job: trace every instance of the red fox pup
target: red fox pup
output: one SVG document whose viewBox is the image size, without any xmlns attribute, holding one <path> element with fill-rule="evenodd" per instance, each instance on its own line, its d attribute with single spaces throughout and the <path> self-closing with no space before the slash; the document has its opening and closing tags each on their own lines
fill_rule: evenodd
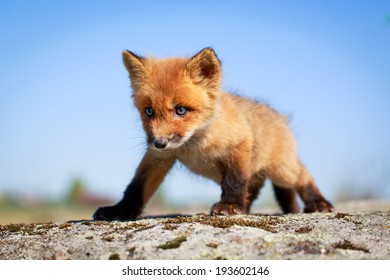
<svg viewBox="0 0 390 280">
<path fill-rule="evenodd" d="M 163 59 L 145 58 L 128 51 L 123 51 L 123 62 L 129 72 L 135 105 L 140 114 L 147 139 L 148 148 L 130 183 L 124 193 L 122 200 L 113 206 L 98 208 L 93 217 L 97 220 L 122 220 L 135 219 L 141 214 L 144 207 L 175 163 L 179 161 L 195 173 L 211 179 L 222 186 L 221 200 L 212 206 L 210 215 L 231 215 L 248 213 L 266 178 L 272 181 L 276 197 L 284 213 L 296 213 L 300 211 L 295 198 L 297 192 L 304 203 L 304 212 L 332 212 L 332 206 L 322 195 L 308 171 L 297 157 L 295 140 L 286 122 L 286 118 L 265 105 L 220 90 L 222 74 L 220 61 L 212 48 L 206 48 L 190 58 L 173 58 Z"/>
</svg>

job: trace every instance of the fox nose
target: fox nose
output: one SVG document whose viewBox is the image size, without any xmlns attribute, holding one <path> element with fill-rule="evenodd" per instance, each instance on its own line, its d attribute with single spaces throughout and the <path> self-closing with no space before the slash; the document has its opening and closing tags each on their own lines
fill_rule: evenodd
<svg viewBox="0 0 390 280">
<path fill-rule="evenodd" d="M 167 146 L 168 142 L 168 140 L 163 138 L 158 138 L 160 139 L 155 139 L 154 142 L 154 146 L 158 149 L 163 149 Z"/>
</svg>

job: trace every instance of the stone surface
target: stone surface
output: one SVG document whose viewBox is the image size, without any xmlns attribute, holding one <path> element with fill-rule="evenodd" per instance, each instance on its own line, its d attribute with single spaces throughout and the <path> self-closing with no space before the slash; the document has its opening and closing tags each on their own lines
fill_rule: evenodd
<svg viewBox="0 0 390 280">
<path fill-rule="evenodd" d="M 60 224 L 53 223 L 39 224 L 15 224 L 0 226 L 0 259 L 390 259 L 390 210 L 355 212 L 343 212 L 285 215 L 245 215 L 230 217 L 212 217 L 205 215 L 148 218 L 132 222 L 77 221 Z"/>
</svg>

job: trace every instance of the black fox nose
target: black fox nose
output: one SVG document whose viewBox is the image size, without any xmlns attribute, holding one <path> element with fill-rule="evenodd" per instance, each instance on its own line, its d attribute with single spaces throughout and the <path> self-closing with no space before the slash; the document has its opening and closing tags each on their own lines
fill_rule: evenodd
<svg viewBox="0 0 390 280">
<path fill-rule="evenodd" d="M 169 141 L 163 138 L 159 138 L 159 139 L 154 140 L 154 146 L 159 149 L 163 149 L 167 146 L 168 142 Z"/>
</svg>

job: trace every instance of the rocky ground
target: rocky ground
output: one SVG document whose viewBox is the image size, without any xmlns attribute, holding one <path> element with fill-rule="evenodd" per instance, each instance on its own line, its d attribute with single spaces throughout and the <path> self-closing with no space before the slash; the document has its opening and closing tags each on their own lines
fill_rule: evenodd
<svg viewBox="0 0 390 280">
<path fill-rule="evenodd" d="M 204 214 L 189 216 L 182 215 L 167 217 L 152 217 L 132 222 L 106 222 L 85 220 L 62 223 L 27 224 L 11 224 L 0 227 L 0 259 L 390 259 L 390 203 L 374 203 L 381 211 L 359 211 L 287 215 L 246 215 L 230 217 L 213 217 Z"/>
</svg>

